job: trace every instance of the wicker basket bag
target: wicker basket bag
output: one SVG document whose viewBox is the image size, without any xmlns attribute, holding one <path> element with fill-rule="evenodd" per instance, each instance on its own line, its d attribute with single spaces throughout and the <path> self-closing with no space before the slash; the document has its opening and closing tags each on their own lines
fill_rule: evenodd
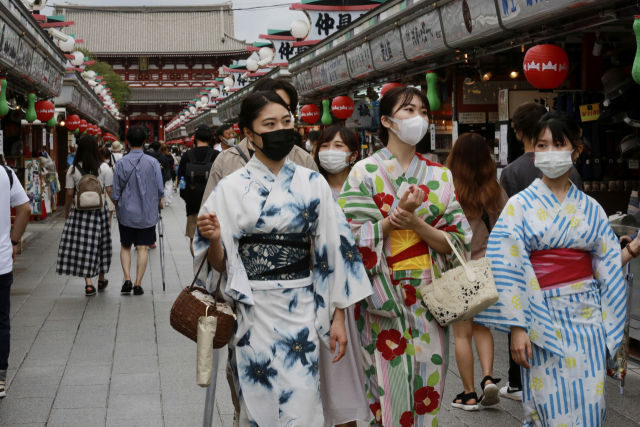
<svg viewBox="0 0 640 427">
<path fill-rule="evenodd" d="M 457 322 L 467 320 L 478 314 L 494 304 L 498 301 L 498 294 L 491 268 L 489 259 L 485 257 L 467 263 L 449 239 L 447 233 L 443 232 L 445 238 L 460 262 L 461 266 L 443 273 L 440 278 L 434 278 L 431 285 L 420 289 L 423 300 L 428 309 L 441 326 L 447 326 Z"/>
<path fill-rule="evenodd" d="M 206 255 L 191 285 L 183 289 L 173 304 L 170 314 L 170 324 L 174 329 L 193 341 L 197 343 L 197 331 L 198 319 L 202 316 L 212 316 L 217 317 L 217 326 L 215 335 L 213 341 L 213 349 L 221 348 L 228 344 L 232 337 L 236 319 L 235 316 L 235 309 L 230 307 L 223 299 L 221 295 L 220 285 L 222 276 L 219 279 L 214 294 L 210 294 L 206 289 L 195 286 L 196 280 L 207 259 Z M 194 296 L 193 291 L 201 292 L 202 294 L 214 296 L 216 304 L 210 305 Z M 206 307 L 213 308 L 213 312 L 208 315 Z M 223 310 L 219 309 L 221 305 L 230 308 Z M 234 316 L 225 312 L 231 310 L 234 314 Z"/>
</svg>

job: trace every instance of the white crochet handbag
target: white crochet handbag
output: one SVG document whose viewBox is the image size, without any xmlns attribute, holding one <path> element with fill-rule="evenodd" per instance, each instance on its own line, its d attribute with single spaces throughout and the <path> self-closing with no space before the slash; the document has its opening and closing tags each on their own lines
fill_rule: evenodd
<svg viewBox="0 0 640 427">
<path fill-rule="evenodd" d="M 461 266 L 446 272 L 439 278 L 434 277 L 431 285 L 420 289 L 425 304 L 431 313 L 441 326 L 447 326 L 457 322 L 467 320 L 488 308 L 498 301 L 498 293 L 492 273 L 489 259 L 485 257 L 467 263 L 451 242 L 447 233 L 442 232 L 457 258 L 460 262 Z"/>
</svg>

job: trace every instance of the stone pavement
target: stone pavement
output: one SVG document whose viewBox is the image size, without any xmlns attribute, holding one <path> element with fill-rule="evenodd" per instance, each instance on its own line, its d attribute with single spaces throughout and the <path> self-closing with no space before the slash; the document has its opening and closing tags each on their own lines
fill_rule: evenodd
<svg viewBox="0 0 640 427">
<path fill-rule="evenodd" d="M 169 310 L 181 289 L 189 284 L 193 277 L 188 242 L 183 233 L 186 221 L 183 201 L 174 196 L 174 204 L 163 211 L 165 230 L 166 289 L 163 293 L 158 249 L 150 250 L 150 263 L 143 284 L 146 293 L 141 297 L 121 296 L 119 292 L 123 276 L 119 260 L 119 238 L 117 227 L 113 226 L 114 253 L 107 292 L 88 298 L 84 296 L 84 279 L 55 275 L 57 250 L 64 222 L 62 216 L 58 214 L 41 223 L 30 224 L 28 230 L 34 234 L 15 264 L 15 279 L 11 295 L 12 346 L 9 367 L 7 397 L 0 401 L 0 426 L 160 427 L 164 426 L 201 427 L 205 390 L 195 384 L 196 345 L 170 328 Z M 521 403 L 505 400 L 499 405 L 473 413 L 452 409 L 449 404 L 462 387 L 454 357 L 454 345 L 452 337 L 451 356 L 439 426 L 522 426 Z M 619 427 L 640 425 L 640 367 L 633 365 L 628 377 L 625 394 L 620 396 L 618 382 L 607 380 L 608 425 Z M 222 360 L 218 373 L 218 394 L 214 427 L 232 427 L 233 410 Z M 496 376 L 506 378 L 507 359 L 505 335 L 496 333 Z M 477 385 L 481 379 L 479 362 L 475 361 Z"/>
</svg>

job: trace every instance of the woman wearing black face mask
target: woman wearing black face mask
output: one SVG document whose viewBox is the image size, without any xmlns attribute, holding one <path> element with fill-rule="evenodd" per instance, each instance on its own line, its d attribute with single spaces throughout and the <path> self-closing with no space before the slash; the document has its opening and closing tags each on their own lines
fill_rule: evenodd
<svg viewBox="0 0 640 427">
<path fill-rule="evenodd" d="M 223 276 L 222 287 L 226 300 L 235 303 L 237 310 L 236 332 L 229 345 L 234 384 L 241 404 L 240 425 L 274 426 L 293 422 L 297 425 L 324 427 L 324 419 L 319 390 L 318 361 L 320 344 L 331 348 L 336 363 L 344 356 L 348 342 L 345 326 L 344 309 L 370 295 L 372 290 L 344 214 L 333 198 L 330 187 L 320 174 L 299 166 L 285 158 L 294 145 L 294 130 L 289 110 L 280 96 L 271 92 L 259 92 L 246 97 L 241 108 L 239 125 L 255 153 L 246 166 L 220 181 L 201 209 L 194 244 L 196 270 L 205 261 Z M 314 264 L 313 272 L 308 268 L 312 259 Z"/>
</svg>

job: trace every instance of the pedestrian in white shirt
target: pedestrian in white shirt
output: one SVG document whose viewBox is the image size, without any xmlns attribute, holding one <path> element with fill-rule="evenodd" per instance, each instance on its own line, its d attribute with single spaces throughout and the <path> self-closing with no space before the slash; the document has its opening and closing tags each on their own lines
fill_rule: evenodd
<svg viewBox="0 0 640 427">
<path fill-rule="evenodd" d="M 117 161 L 123 157 L 122 152 L 121 154 L 122 149 L 122 145 L 119 141 L 115 141 L 111 146 L 111 150 L 112 154 L 111 153 L 112 163 L 114 167 Z"/>
</svg>

